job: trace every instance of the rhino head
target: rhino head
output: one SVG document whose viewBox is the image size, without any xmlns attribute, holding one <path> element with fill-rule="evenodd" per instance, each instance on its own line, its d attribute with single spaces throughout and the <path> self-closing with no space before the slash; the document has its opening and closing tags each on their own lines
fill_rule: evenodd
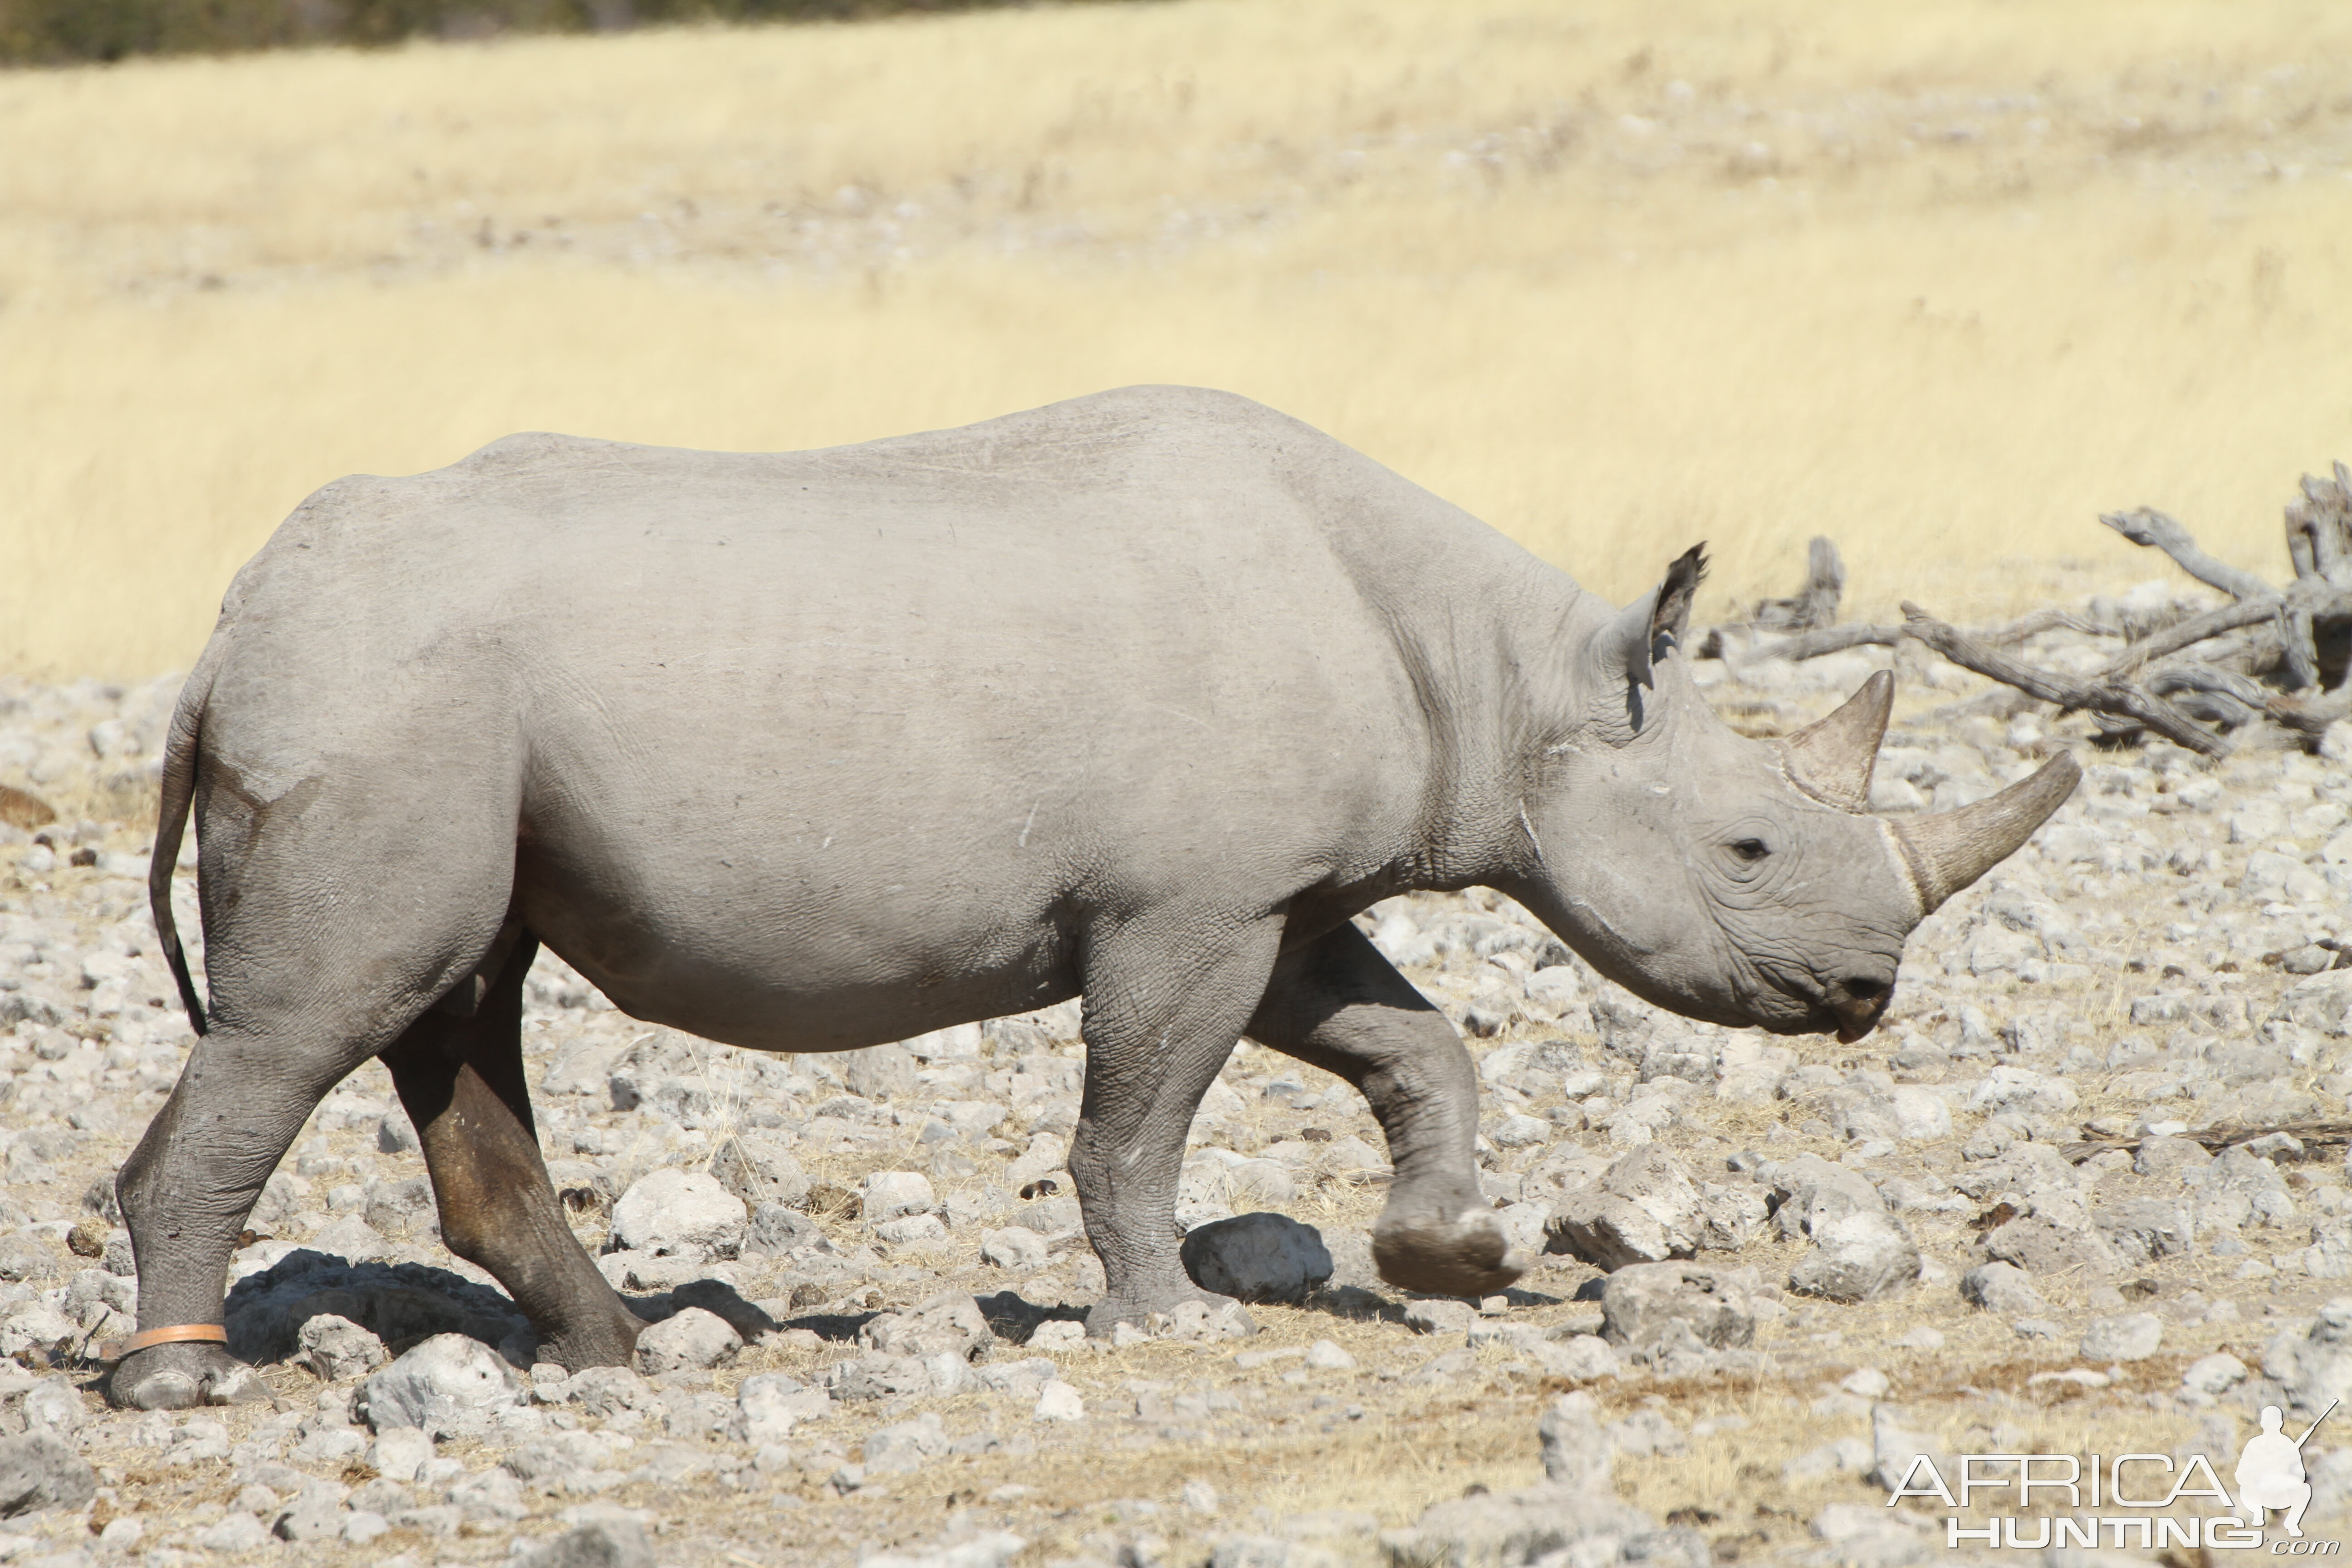
<svg viewBox="0 0 2352 1568">
<path fill-rule="evenodd" d="M 1705 560 L 1696 547 L 1674 563 L 1659 588 L 1583 635 L 1568 691 L 1524 746 L 1521 825 L 1529 850 L 1511 893 L 1608 976 L 1652 1003 L 1698 1019 L 1781 1033 L 1832 1032 L 1849 1044 L 1873 1030 L 1891 997 L 1905 939 L 1927 914 L 2019 847 L 2074 789 L 2080 770 L 2064 753 L 1997 795 L 1952 812 L 1899 820 L 1868 814 L 1871 773 L 1891 707 L 1893 679 L 1881 671 L 1828 718 L 1777 742 L 1741 737 L 1718 720 L 1692 680 L 1682 639 Z"/>
</svg>

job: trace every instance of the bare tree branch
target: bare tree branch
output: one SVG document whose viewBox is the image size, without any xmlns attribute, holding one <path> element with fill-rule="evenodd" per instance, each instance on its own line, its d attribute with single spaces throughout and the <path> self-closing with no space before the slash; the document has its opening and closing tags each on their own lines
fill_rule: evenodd
<svg viewBox="0 0 2352 1568">
<path fill-rule="evenodd" d="M 2215 722 L 2233 731 L 2264 717 L 2269 692 L 2249 677 L 2196 662 L 2166 666 L 2147 678 L 2146 689 L 2193 718 Z"/>
<path fill-rule="evenodd" d="M 1857 623 L 1811 631 L 1772 641 L 1757 638 L 1742 663 L 1766 658 L 1781 658 L 1800 662 L 1860 646 L 1896 646 L 1907 633 L 1904 626 Z M 1970 634 L 1978 640 L 1993 647 L 2011 645 L 2053 629 L 2066 629 L 2091 635 L 2116 635 L 2112 628 L 2060 608 L 2046 608 L 2033 612 L 2005 626 Z M 1724 628 L 1717 628 L 1701 650 L 1701 657 L 1728 657 L 1728 639 L 1723 637 Z"/>
<path fill-rule="evenodd" d="M 2284 662 L 2295 689 L 2318 687 L 2320 683 L 2313 614 L 2308 607 L 2291 600 L 2281 601 L 2277 610 L 2277 630 Z"/>
<path fill-rule="evenodd" d="M 2331 723 L 2352 718 L 2352 680 L 2326 696 L 2283 696 L 2272 698 L 2266 705 L 2266 712 L 2274 721 L 2305 735 L 2316 736 Z"/>
<path fill-rule="evenodd" d="M 2300 484 L 2305 499 L 2286 508 L 2285 520 L 2288 549 L 2299 583 L 2315 578 L 2340 587 L 2352 587 L 2352 473 L 2341 461 L 2334 464 L 2332 482 L 2304 475 Z"/>
<path fill-rule="evenodd" d="M 1979 640 L 1997 647 L 2021 642 L 2047 631 L 2062 629 L 2094 636 L 2121 636 L 2119 629 L 2057 607 L 2047 607 L 2030 613 L 2004 627 L 1979 634 Z"/>
<path fill-rule="evenodd" d="M 2340 1145 L 2352 1142 L 2352 1121 L 2317 1120 L 2247 1126 L 2212 1127 L 2192 1130 L 2181 1135 L 2213 1152 L 2273 1133 L 2284 1132 L 2305 1145 Z M 2112 1150 L 2137 1152 L 2145 1140 L 2095 1138 L 2058 1145 L 2061 1155 L 2077 1165 L 2096 1154 Z"/>
<path fill-rule="evenodd" d="M 1904 636 L 1901 626 L 1855 624 L 1805 632 L 1773 644 L 1759 644 L 1752 657 L 1786 658 L 1795 663 L 1855 647 L 1870 645 L 1893 647 Z"/>
<path fill-rule="evenodd" d="M 2228 753 L 2229 743 L 2200 727 L 2168 703 L 2128 683 L 2112 680 L 2085 682 L 2028 666 L 1985 647 L 1906 601 L 1902 606 L 1906 618 L 1906 632 L 1954 663 L 2067 710 L 2089 710 L 2131 719 L 2189 749 L 2212 757 Z"/>
<path fill-rule="evenodd" d="M 2101 514 L 2100 521 L 2136 544 L 2161 549 L 2192 577 L 2241 599 L 2278 597 L 2278 590 L 2257 575 L 2216 560 L 2200 547 L 2185 526 L 2168 515 L 2146 507 L 2128 512 Z"/>
<path fill-rule="evenodd" d="M 1807 579 L 1795 595 L 1784 599 L 1764 601 L 1756 606 L 1752 621 L 1759 628 L 1801 631 L 1830 627 L 1834 624 L 1845 578 L 1844 565 L 1832 540 L 1818 535 L 1809 544 Z"/>
<path fill-rule="evenodd" d="M 2278 599 L 2274 595 L 2265 600 L 2244 600 L 2206 613 L 2152 634 L 2127 647 L 2099 672 L 2099 679 L 2111 679 L 2126 676 L 2153 658 L 2160 658 L 2221 633 L 2274 618 Z"/>
</svg>

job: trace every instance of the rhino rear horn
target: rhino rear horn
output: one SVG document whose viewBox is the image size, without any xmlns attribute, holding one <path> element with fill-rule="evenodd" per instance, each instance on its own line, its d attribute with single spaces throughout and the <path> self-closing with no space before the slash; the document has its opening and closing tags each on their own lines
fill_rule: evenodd
<svg viewBox="0 0 2352 1568">
<path fill-rule="evenodd" d="M 1800 788 L 1830 805 L 1855 814 L 1867 809 L 1874 763 L 1890 716 L 1894 682 L 1889 671 L 1874 673 L 1853 697 L 1826 717 L 1782 739 L 1780 746 L 1790 776 Z"/>
<path fill-rule="evenodd" d="M 1926 913 L 1932 910 L 2016 850 L 2071 795 L 2080 780 L 2080 769 L 2070 754 L 2061 752 L 2029 777 L 1988 798 L 1949 812 L 1890 825 L 1916 887 Z"/>
</svg>

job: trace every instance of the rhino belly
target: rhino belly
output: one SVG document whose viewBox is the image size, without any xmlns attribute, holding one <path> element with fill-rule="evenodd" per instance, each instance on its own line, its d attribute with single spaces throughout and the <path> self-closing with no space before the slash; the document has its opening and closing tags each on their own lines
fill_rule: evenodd
<svg viewBox="0 0 2352 1568">
<path fill-rule="evenodd" d="M 740 1047 L 777 1052 L 842 1051 L 908 1037 L 940 1027 L 1043 1007 L 1077 994 L 1071 939 L 1051 900 L 1023 896 L 1010 886 L 979 887 L 973 879 L 916 880 L 914 866 L 857 867 L 852 856 L 808 865 L 740 846 L 701 852 L 671 841 L 643 856 L 614 851 L 590 865 L 530 846 L 519 856 L 513 910 L 525 925 L 630 1016 Z"/>
</svg>

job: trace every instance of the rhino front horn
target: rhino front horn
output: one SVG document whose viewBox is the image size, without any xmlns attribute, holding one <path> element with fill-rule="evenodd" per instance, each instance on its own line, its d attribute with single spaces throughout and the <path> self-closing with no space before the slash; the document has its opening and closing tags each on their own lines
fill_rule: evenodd
<svg viewBox="0 0 2352 1568">
<path fill-rule="evenodd" d="M 1856 814 L 1867 808 L 1874 763 L 1890 715 L 1894 684 L 1891 672 L 1880 671 L 1873 675 L 1845 703 L 1821 720 L 1785 737 L 1780 743 L 1790 777 L 1800 788 L 1828 804 Z"/>
<path fill-rule="evenodd" d="M 2080 780 L 2080 769 L 2069 753 L 2060 753 L 2031 776 L 1988 798 L 1948 813 L 1890 824 L 1919 893 L 1925 913 L 1930 911 L 2016 850 L 2071 795 Z"/>
</svg>

